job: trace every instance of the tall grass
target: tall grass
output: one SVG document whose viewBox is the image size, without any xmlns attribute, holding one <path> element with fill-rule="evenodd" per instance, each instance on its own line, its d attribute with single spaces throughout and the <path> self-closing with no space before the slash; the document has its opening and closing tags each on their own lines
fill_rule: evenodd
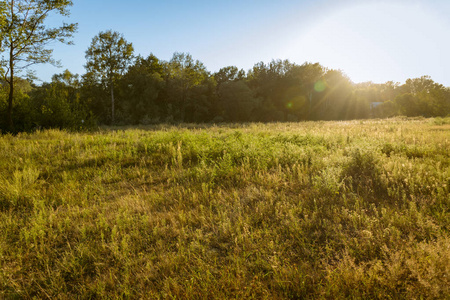
<svg viewBox="0 0 450 300">
<path fill-rule="evenodd" d="M 4 135 L 0 139 L 0 298 L 155 298 L 255 298 L 259 299 L 290 298 L 446 298 L 450 293 L 449 189 L 450 185 L 450 129 L 446 123 L 427 120 L 390 119 L 386 120 L 228 125 L 219 126 L 195 125 L 130 128 L 105 128 L 96 133 L 72 133 L 50 130 L 16 136 Z"/>
</svg>

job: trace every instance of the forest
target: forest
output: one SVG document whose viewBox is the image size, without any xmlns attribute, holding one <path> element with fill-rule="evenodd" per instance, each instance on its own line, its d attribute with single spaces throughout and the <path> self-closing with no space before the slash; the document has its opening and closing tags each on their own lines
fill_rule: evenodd
<svg viewBox="0 0 450 300">
<path fill-rule="evenodd" d="M 37 84 L 32 76 L 14 78 L 15 84 L 11 114 L 12 127 L 8 123 L 8 97 L 10 90 L 7 77 L 3 78 L 0 94 L 0 128 L 4 131 L 27 131 L 44 128 L 62 128 L 74 130 L 93 128 L 98 125 L 142 125 L 166 123 L 276 122 L 290 122 L 310 120 L 342 120 L 392 117 L 401 115 L 405 116 L 444 117 L 450 113 L 450 89 L 434 81 L 428 76 L 406 80 L 403 84 L 392 81 L 380 84 L 370 82 L 354 83 L 340 70 L 329 69 L 318 63 L 306 62 L 300 65 L 288 60 L 273 60 L 267 63 L 258 62 L 248 71 L 232 66 L 223 67 L 218 72 L 210 72 L 202 62 L 193 58 L 190 54 L 176 52 L 169 61 L 160 60 L 153 53 L 145 57 L 134 55 L 133 45 L 125 40 L 122 34 L 109 30 L 96 35 L 86 53 L 86 73 L 80 76 L 67 70 L 53 76 L 51 82 Z"/>
</svg>

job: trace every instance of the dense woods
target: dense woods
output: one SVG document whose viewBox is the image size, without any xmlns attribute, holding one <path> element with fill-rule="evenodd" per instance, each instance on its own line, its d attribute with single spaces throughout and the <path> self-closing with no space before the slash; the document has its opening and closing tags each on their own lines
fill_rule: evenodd
<svg viewBox="0 0 450 300">
<path fill-rule="evenodd" d="M 214 72 L 208 71 L 204 64 L 187 53 L 175 53 L 169 61 L 162 61 L 152 54 L 146 57 L 133 55 L 133 47 L 119 32 L 105 31 L 95 36 L 86 52 L 86 73 L 80 76 L 67 70 L 53 76 L 51 81 L 39 85 L 29 78 L 14 77 L 13 101 L 11 105 L 9 77 L 3 80 L 0 93 L 0 129 L 8 132 L 8 119 L 12 116 L 13 131 L 26 131 L 38 128 L 55 128 L 82 129 L 101 124 L 125 125 L 191 122 L 274 122 L 316 120 L 341 120 L 391 117 L 396 115 L 434 117 L 444 117 L 450 113 L 450 89 L 435 82 L 428 76 L 408 80 L 403 84 L 392 82 L 377 84 L 370 82 L 354 84 L 341 70 L 329 69 L 317 63 L 305 63 L 301 65 L 285 60 L 273 60 L 268 63 L 258 62 L 248 72 L 231 65 Z"/>
</svg>

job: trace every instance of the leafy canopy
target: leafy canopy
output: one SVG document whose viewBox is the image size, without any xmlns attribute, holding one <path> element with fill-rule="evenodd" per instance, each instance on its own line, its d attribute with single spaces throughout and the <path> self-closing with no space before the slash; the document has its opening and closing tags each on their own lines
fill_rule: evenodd
<svg viewBox="0 0 450 300">
<path fill-rule="evenodd" d="M 34 64 L 47 63 L 58 65 L 59 63 L 52 58 L 53 49 L 47 47 L 50 43 L 57 41 L 68 44 L 73 44 L 70 40 L 73 34 L 77 29 L 77 23 L 64 23 L 59 27 L 49 27 L 45 25 L 46 18 L 52 13 L 63 16 L 69 16 L 68 7 L 73 5 L 72 1 L 68 0 L 10 0 L 1 2 L 0 10 L 2 11 L 1 26 L 2 49 L 4 53 L 1 60 L 2 66 L 6 68 L 4 75 L 7 82 L 11 81 L 13 77 L 11 73 L 18 72 Z"/>
<path fill-rule="evenodd" d="M 101 32 L 96 36 L 93 39 L 90 46 L 86 52 L 86 58 L 87 62 L 85 66 L 88 72 L 90 72 L 99 81 L 111 83 L 120 77 L 126 70 L 132 61 L 133 57 L 133 52 L 134 50 L 132 44 L 126 41 L 122 34 L 108 30 L 109 31 Z"/>
</svg>

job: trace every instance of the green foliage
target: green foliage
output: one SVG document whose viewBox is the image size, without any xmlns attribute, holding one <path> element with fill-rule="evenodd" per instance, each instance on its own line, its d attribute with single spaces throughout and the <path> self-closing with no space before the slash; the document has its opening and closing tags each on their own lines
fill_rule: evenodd
<svg viewBox="0 0 450 300">
<path fill-rule="evenodd" d="M 93 38 L 90 46 L 86 52 L 86 66 L 87 72 L 92 73 L 94 77 L 98 82 L 102 82 L 108 85 L 117 80 L 127 69 L 133 57 L 133 52 L 134 50 L 132 44 L 127 42 L 123 36 L 120 33 L 109 30 L 104 32 L 101 32 Z"/>
<path fill-rule="evenodd" d="M 399 110 L 399 113 L 408 116 L 423 116 L 427 117 L 436 116 L 444 117 L 450 112 L 450 92 L 448 88 L 436 83 L 427 76 L 420 77 L 422 78 L 408 79 L 405 84 L 398 89 L 407 92 L 398 95 L 394 100 Z"/>
<path fill-rule="evenodd" d="M 42 127 L 54 127 L 74 129 L 87 127 L 79 124 L 80 120 L 89 120 L 89 127 L 93 127 L 96 120 L 101 124 L 129 125 L 197 123 L 248 122 L 293 122 L 309 120 L 345 120 L 394 117 L 401 115 L 409 117 L 445 117 L 450 114 L 450 90 L 436 83 L 426 76 L 409 80 L 404 84 L 389 82 L 383 84 L 365 83 L 355 84 L 340 70 L 327 69 L 317 63 L 306 63 L 299 65 L 288 61 L 274 60 L 268 63 L 258 62 L 247 74 L 234 66 L 225 67 L 212 75 L 201 62 L 186 53 L 175 53 L 170 61 L 161 61 L 151 53 L 147 58 L 139 57 L 132 59 L 132 45 L 116 32 L 108 31 L 95 36 L 86 54 L 88 72 L 75 80 L 70 73 L 56 75 L 53 81 L 23 92 L 24 98 L 17 101 L 21 106 L 15 108 L 17 127 L 19 131 Z M 7 130 L 9 103 L 0 101 L 0 114 L 6 117 L 0 123 L 2 130 Z M 8 90 L 4 87 L 2 93 L 7 96 Z"/>
<path fill-rule="evenodd" d="M 127 42 L 123 36 L 120 33 L 109 30 L 108 31 L 102 32 L 95 36 L 86 52 L 86 59 L 87 61 L 85 66 L 93 81 L 101 84 L 110 91 L 111 101 L 111 122 L 115 123 L 115 110 L 114 87 L 115 83 L 123 74 L 131 63 L 133 58 L 133 54 L 134 50 L 132 44 Z"/>
<path fill-rule="evenodd" d="M 142 124 L 146 125 L 150 123 L 157 123 L 161 121 L 162 110 L 159 104 L 160 95 L 164 86 L 163 73 L 163 66 L 159 60 L 153 55 L 149 55 L 146 59 L 138 57 L 135 64 L 133 64 L 123 78 L 119 83 L 119 89 L 120 105 L 118 109 L 125 117 L 125 122 L 133 124 Z"/>
<path fill-rule="evenodd" d="M 218 100 L 222 109 L 224 110 L 225 120 L 233 122 L 241 122 L 250 121 L 254 120 L 254 112 L 257 108 L 260 100 L 255 98 L 251 89 L 246 85 L 244 81 L 240 80 L 241 81 L 233 81 L 222 83 L 219 87 L 218 92 L 219 96 Z"/>
<path fill-rule="evenodd" d="M 35 126 L 42 128 L 65 128 L 75 130 L 86 129 L 92 127 L 95 123 L 86 103 L 84 103 L 80 96 L 78 76 L 71 74 L 67 69 L 64 73 L 54 75 L 51 83 L 45 83 L 32 91 L 31 96 L 33 100 L 33 104 L 38 114 L 35 120 Z"/>
<path fill-rule="evenodd" d="M 213 83 L 209 73 L 204 65 L 198 60 L 194 60 L 190 54 L 184 53 L 174 53 L 172 59 L 166 63 L 165 78 L 165 89 L 164 93 L 166 97 L 168 105 L 166 107 L 168 120 L 175 120 L 181 122 L 190 122 L 209 121 L 210 115 L 209 110 L 211 106 L 213 89 Z"/>
<path fill-rule="evenodd" d="M 13 111 L 12 118 L 16 131 L 27 131 L 32 129 L 35 125 L 34 123 L 37 118 L 37 112 L 35 109 L 33 101 L 29 94 L 33 89 L 29 82 L 20 78 L 16 78 L 14 93 Z M 0 129 L 8 129 L 8 118 L 7 114 L 9 91 L 9 86 L 5 85 L 0 89 Z"/>
<path fill-rule="evenodd" d="M 397 104 L 392 101 L 388 100 L 390 101 L 386 101 L 374 108 L 372 108 L 372 115 L 375 117 L 385 118 L 389 117 L 393 117 L 399 114 L 398 108 Z"/>
<path fill-rule="evenodd" d="M 399 108 L 399 113 L 403 115 L 411 117 L 420 115 L 419 104 L 419 97 L 409 93 L 407 94 L 403 94 L 396 97 L 394 101 L 400 109 Z"/>
<path fill-rule="evenodd" d="M 246 75 L 244 70 L 243 69 L 239 70 L 237 67 L 233 66 L 230 66 L 222 68 L 220 70 L 213 75 L 215 80 L 219 87 L 222 83 L 225 83 L 231 81 L 244 80 Z"/>
<path fill-rule="evenodd" d="M 71 24 L 65 23 L 60 27 L 56 27 L 52 28 L 45 25 L 46 18 L 53 13 L 65 16 L 69 15 L 68 7 L 74 4 L 69 0 L 57 0 L 51 1 L 39 0 L 35 1 L 15 0 L 1 1 L 3 11 L 0 30 L 2 34 L 0 43 L 7 58 L 2 57 L 1 66 L 7 71 L 3 73 L 3 80 L 9 84 L 9 91 L 8 104 L 6 112 L 8 130 L 14 131 L 13 124 L 14 89 L 16 81 L 16 77 L 18 73 L 32 65 L 43 63 L 51 63 L 56 65 L 57 63 L 52 57 L 53 50 L 48 48 L 48 44 L 53 41 L 57 41 L 70 44 L 69 40 L 77 28 L 77 24 Z"/>
</svg>

